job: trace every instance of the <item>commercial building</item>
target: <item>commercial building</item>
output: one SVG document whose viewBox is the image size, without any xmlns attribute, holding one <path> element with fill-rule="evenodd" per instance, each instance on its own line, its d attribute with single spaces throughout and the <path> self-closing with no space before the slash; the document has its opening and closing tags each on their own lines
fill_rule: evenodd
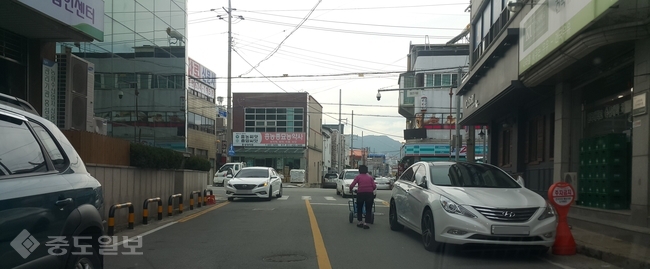
<svg viewBox="0 0 650 269">
<path fill-rule="evenodd" d="M 332 124 L 324 124 L 323 129 L 327 129 L 331 130 L 332 134 L 331 143 L 332 143 L 331 147 L 332 169 L 336 172 L 340 174 L 346 167 L 349 162 L 348 160 L 349 156 L 346 142 L 346 138 L 343 134 L 344 130 L 344 125 Z"/>
<path fill-rule="evenodd" d="M 85 129 L 139 143 L 176 150 L 209 159 L 214 167 L 217 157 L 217 142 L 215 124 L 217 113 L 215 101 L 216 90 L 215 73 L 187 56 L 187 1 L 165 0 L 147 0 L 124 3 L 113 0 L 105 0 L 105 12 L 97 13 L 107 24 L 105 37 L 102 41 L 76 43 L 62 42 L 56 47 L 59 52 L 57 59 L 60 74 L 68 73 L 59 81 L 59 96 L 80 96 L 89 101 L 84 109 L 72 103 L 61 102 L 57 105 L 59 110 L 58 123 L 61 128 Z M 80 80 L 76 70 L 81 70 L 85 67 L 93 67 L 93 73 Z M 77 83 L 88 86 L 82 94 L 72 90 Z M 87 115 L 84 119 L 76 120 L 77 115 Z M 66 118 L 63 113 L 73 115 Z"/>
<path fill-rule="evenodd" d="M 408 71 L 400 75 L 399 82 L 400 89 L 399 102 L 399 113 L 406 118 L 406 128 L 404 132 L 405 145 L 403 157 L 401 161 L 403 168 L 418 161 L 455 160 L 456 145 L 454 137 L 456 136 L 457 104 L 455 93 L 459 72 L 466 73 L 468 69 L 469 44 L 450 44 L 436 45 L 426 44 L 424 45 L 410 45 L 408 59 Z M 459 157 L 465 161 L 467 149 L 467 143 L 463 143 L 463 147 L 460 148 Z M 483 153 L 483 145 L 474 145 L 476 152 Z M 466 137 L 466 129 L 461 129 L 461 137 Z M 462 107 L 459 115 L 463 116 Z"/>
<path fill-rule="evenodd" d="M 649 196 L 648 179 L 650 175 L 649 161 L 650 117 L 647 112 L 647 97 L 650 86 L 650 7 L 648 1 L 624 0 L 534 1 L 473 0 L 471 7 L 470 71 L 461 84 L 461 92 L 470 102 L 466 103 L 462 125 L 488 125 L 490 152 L 489 161 L 511 173 L 523 176 L 526 187 L 544 196 L 552 183 L 562 181 L 570 182 L 577 191 L 577 202 L 569 215 L 571 224 L 596 231 L 647 244 L 650 233 Z"/>
<path fill-rule="evenodd" d="M 232 162 L 244 162 L 251 166 L 261 166 L 272 167 L 285 174 L 285 178 L 289 180 L 288 173 L 290 169 L 305 169 L 307 182 L 311 186 L 319 186 L 323 175 L 323 136 L 321 131 L 322 113 L 322 106 L 311 96 L 307 93 L 233 93 L 233 143 L 235 154 L 232 158 Z"/>
<path fill-rule="evenodd" d="M 104 31 L 104 2 L 100 0 L 84 0 L 82 5 L 73 6 L 71 2 L 56 1 L 8 0 L 0 2 L 0 93 L 11 95 L 26 100 L 44 117 L 54 122 L 56 121 L 57 83 L 56 42 L 66 41 L 73 42 L 89 42 L 95 40 L 101 41 L 105 38 Z"/>
<path fill-rule="evenodd" d="M 332 137 L 333 133 L 331 129 L 328 128 L 323 126 L 322 128 L 323 144 L 323 174 L 325 174 L 331 171 L 332 169 L 332 155 L 333 151 L 332 146 Z"/>
</svg>

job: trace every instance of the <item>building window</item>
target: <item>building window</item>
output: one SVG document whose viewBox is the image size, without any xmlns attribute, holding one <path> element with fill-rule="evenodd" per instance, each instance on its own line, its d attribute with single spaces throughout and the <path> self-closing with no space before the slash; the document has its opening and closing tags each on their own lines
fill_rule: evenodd
<svg viewBox="0 0 650 269">
<path fill-rule="evenodd" d="M 472 24 L 473 32 L 472 38 L 473 42 L 472 62 L 471 65 L 475 64 L 489 46 L 496 38 L 498 34 L 506 25 L 510 18 L 510 12 L 507 8 L 507 0 L 486 0 L 487 3 L 484 9 L 476 13 L 480 17 Z"/>
<path fill-rule="evenodd" d="M 188 114 L 188 128 L 208 133 L 213 134 L 215 133 L 215 120 L 207 117 L 190 112 Z"/>
<path fill-rule="evenodd" d="M 302 132 L 304 117 L 304 108 L 245 108 L 245 127 L 246 132 Z M 296 127 L 302 127 L 296 129 L 290 128 L 286 128 L 287 126 Z"/>
</svg>

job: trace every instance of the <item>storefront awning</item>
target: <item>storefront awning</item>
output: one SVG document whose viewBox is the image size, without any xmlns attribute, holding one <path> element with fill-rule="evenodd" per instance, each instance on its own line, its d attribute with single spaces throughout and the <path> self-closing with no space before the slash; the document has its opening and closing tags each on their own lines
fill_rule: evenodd
<svg viewBox="0 0 650 269">
<path fill-rule="evenodd" d="M 293 148 L 271 147 L 267 147 L 265 148 L 235 148 L 236 155 L 243 154 L 249 155 L 250 154 L 303 154 L 305 150 L 304 148 Z"/>
</svg>

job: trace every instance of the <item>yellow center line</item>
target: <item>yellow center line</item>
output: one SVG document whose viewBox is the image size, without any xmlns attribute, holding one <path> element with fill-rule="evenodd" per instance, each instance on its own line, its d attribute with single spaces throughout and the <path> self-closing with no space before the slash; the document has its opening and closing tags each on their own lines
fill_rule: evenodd
<svg viewBox="0 0 650 269">
<path fill-rule="evenodd" d="M 207 213 L 213 210 L 217 209 L 226 205 L 230 203 L 228 202 L 224 202 L 216 205 L 209 209 L 199 212 L 196 213 L 186 217 L 179 220 L 177 221 L 181 223 L 195 218 L 202 215 Z"/>
<path fill-rule="evenodd" d="M 389 203 L 385 201 L 382 201 L 382 204 L 386 206 L 389 206 Z"/>
<path fill-rule="evenodd" d="M 312 208 L 310 204 L 309 200 L 305 200 L 308 213 L 310 221 L 315 247 L 316 253 L 319 269 L 332 269 L 331 264 L 327 252 L 316 218 Z"/>
</svg>

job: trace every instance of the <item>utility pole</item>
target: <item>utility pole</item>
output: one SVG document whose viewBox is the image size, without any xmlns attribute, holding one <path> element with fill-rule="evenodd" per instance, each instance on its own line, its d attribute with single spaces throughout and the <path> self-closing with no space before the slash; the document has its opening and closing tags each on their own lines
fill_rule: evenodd
<svg viewBox="0 0 650 269">
<path fill-rule="evenodd" d="M 350 151 L 350 165 L 353 170 L 355 168 L 353 164 L 354 164 L 354 158 L 353 151 L 354 149 L 353 144 L 354 126 L 354 112 L 352 109 L 351 118 L 351 129 L 350 144 L 351 142 Z"/>
<path fill-rule="evenodd" d="M 232 95 L 231 88 L 231 74 L 232 76 L 231 69 L 232 65 L 231 61 L 232 39 L 232 33 L 231 29 L 232 23 L 232 14 L 231 1 L 229 0 L 228 3 L 228 66 L 227 77 L 228 75 L 227 82 L 227 126 L 226 139 L 231 146 L 233 142 L 232 126 L 233 124 L 232 120 L 231 95 Z M 227 161 L 230 162 L 232 161 L 232 157 L 227 154 Z"/>
<path fill-rule="evenodd" d="M 460 110 L 461 102 L 460 97 L 458 94 L 460 87 L 461 78 L 462 74 L 462 68 L 459 68 L 458 71 L 457 83 L 456 88 L 457 88 L 456 95 L 456 122 L 455 120 L 456 126 L 456 141 L 457 145 L 455 153 L 455 161 L 458 162 L 459 160 L 459 153 L 462 147 L 462 139 L 460 139 Z"/>
<path fill-rule="evenodd" d="M 365 155 L 364 138 L 364 133 L 362 130 L 361 144 L 362 154 L 361 158 L 362 160 L 362 164 L 365 165 L 366 165 L 365 160 Z"/>
<path fill-rule="evenodd" d="M 341 113 L 342 95 L 342 91 L 340 88 L 339 93 L 339 136 L 337 140 L 339 145 L 340 145 L 343 139 L 343 130 L 341 118 Z M 338 149 L 339 154 L 338 158 L 339 160 L 337 163 L 339 174 L 342 174 L 344 168 L 346 168 L 342 165 L 343 163 L 343 151 L 341 150 L 341 146 L 339 146 Z"/>
</svg>

